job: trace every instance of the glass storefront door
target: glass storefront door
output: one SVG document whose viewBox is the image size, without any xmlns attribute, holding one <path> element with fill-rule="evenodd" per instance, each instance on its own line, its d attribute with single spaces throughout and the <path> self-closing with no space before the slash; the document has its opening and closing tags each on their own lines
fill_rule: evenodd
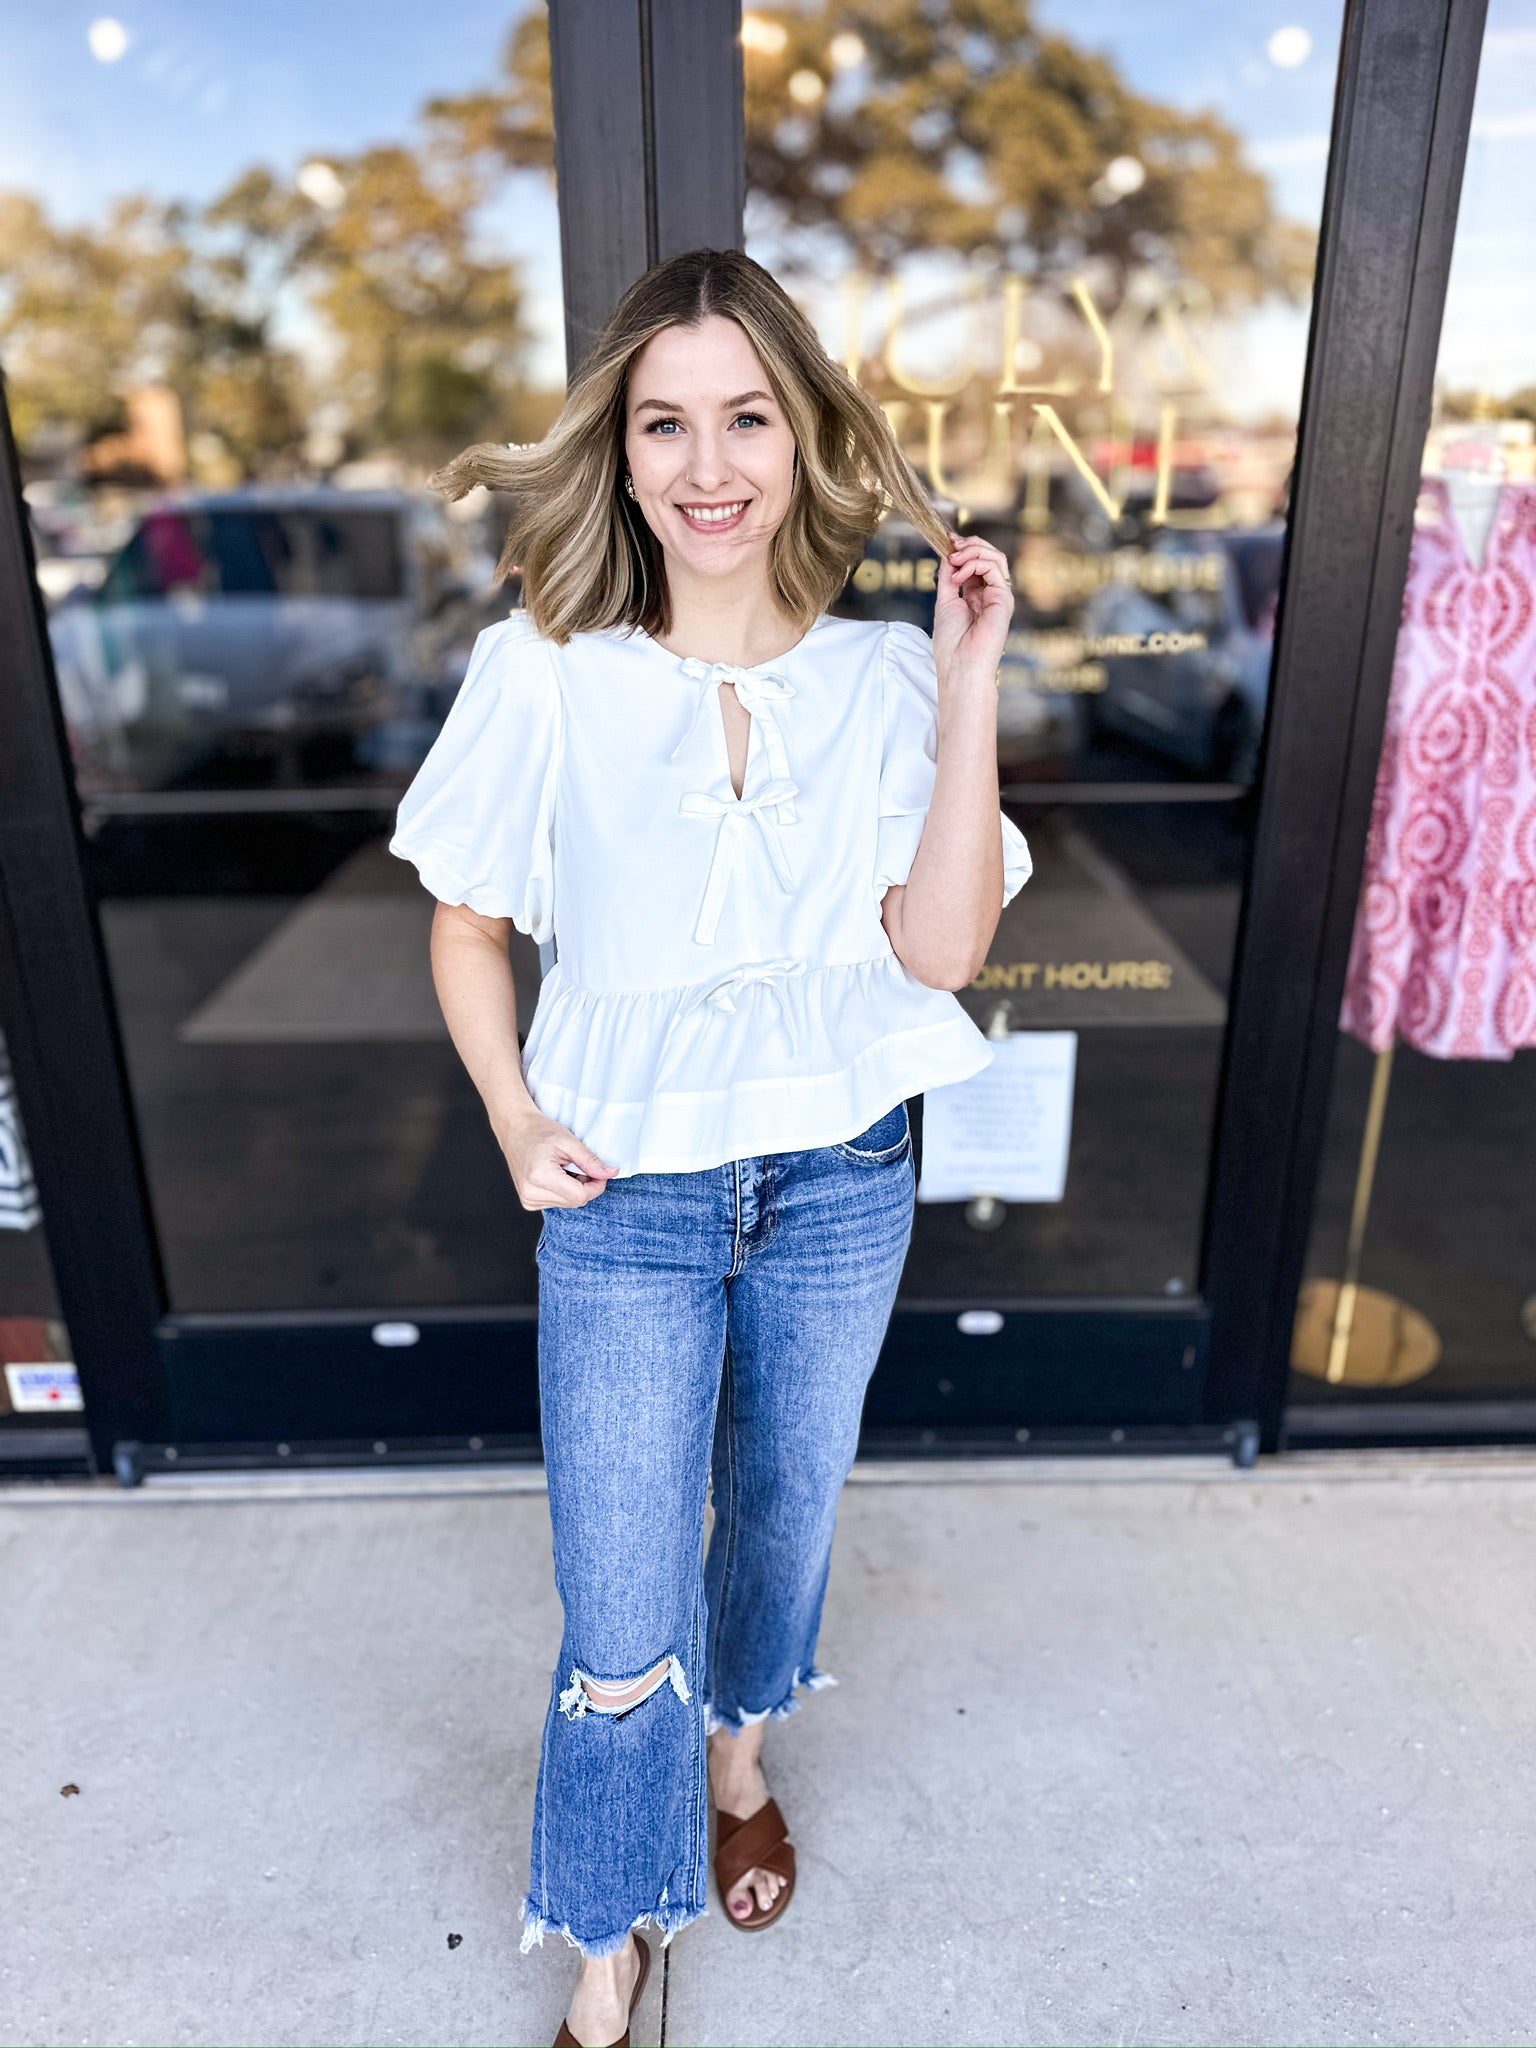
<svg viewBox="0 0 1536 2048">
<path fill-rule="evenodd" d="M 1531 0 L 1493 0 L 1489 8 L 1403 610 L 1342 1017 L 1322 1184 L 1293 1350 L 1292 1425 L 1313 1438 L 1345 1433 L 1530 1435 L 1536 1428 L 1536 498 L 1536 227 L 1525 195 L 1536 156 L 1536 7 Z"/>
<path fill-rule="evenodd" d="M 1179 1310 L 1197 1298 L 1213 1123 L 1261 754 L 1342 11 L 1328 0 L 1273 13 L 1201 0 L 1174 11 L 1047 3 L 988 11 L 907 10 L 898 36 L 877 10 L 761 10 L 745 17 L 749 248 L 802 300 L 830 349 L 879 398 L 950 523 L 984 532 L 1013 560 L 1018 601 L 998 691 L 998 757 L 1004 802 L 1031 842 L 1037 871 L 1005 914 L 988 962 L 962 1000 L 998 1046 L 992 1071 L 924 1103 L 918 1219 L 903 1305 L 924 1315 L 910 1385 L 883 1382 L 889 1419 L 993 1423 L 1023 1407 L 1041 1422 L 1189 1420 L 1200 1413 L 1202 1330 Z M 893 518 L 877 534 L 839 609 L 931 624 L 935 562 L 917 536 Z M 1032 1310 L 1031 1338 L 1000 1373 L 952 1329 L 995 1337 Z"/>
<path fill-rule="evenodd" d="M 542 5 L 429 14 L 389 0 L 282 20 L 211 7 L 185 33 L 153 19 L 59 16 L 7 24 L 13 122 L 0 200 L 0 335 L 50 639 L 169 1299 L 173 1427 L 180 1436 L 280 1436 L 284 1393 L 337 1385 L 306 1434 L 346 1438 L 404 1427 L 403 1379 L 443 1378 L 442 1428 L 474 1429 L 478 1411 L 455 1399 L 431 1320 L 495 1306 L 532 1313 L 536 1219 L 523 1212 L 438 1014 L 427 961 L 431 898 L 385 847 L 395 805 L 452 700 L 476 632 L 516 600 L 492 575 L 504 522 L 484 492 L 446 511 L 423 480 L 470 440 L 538 438 L 564 394 L 564 319 Z M 200 1381 L 223 1334 L 256 1318 L 320 1327 L 369 1314 L 356 1356 L 273 1360 L 271 1333 L 204 1403 Z M 486 99 L 525 71 L 544 83 L 515 151 L 486 132 Z M 528 1358 L 515 1356 L 506 1411 L 491 1428 L 534 1422 Z M 514 963 L 525 1011 L 538 996 L 538 951 L 521 940 Z"/>
</svg>

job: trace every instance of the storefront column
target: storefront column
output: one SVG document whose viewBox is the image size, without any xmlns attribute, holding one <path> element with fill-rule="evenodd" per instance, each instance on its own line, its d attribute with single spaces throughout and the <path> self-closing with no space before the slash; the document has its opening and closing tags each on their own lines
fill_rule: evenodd
<svg viewBox="0 0 1536 2048">
<path fill-rule="evenodd" d="M 741 247 L 744 194 L 743 103 L 739 0 L 551 0 L 549 12 L 555 140 L 569 363 L 578 364 L 626 286 L 654 262 L 697 247 Z"/>
</svg>

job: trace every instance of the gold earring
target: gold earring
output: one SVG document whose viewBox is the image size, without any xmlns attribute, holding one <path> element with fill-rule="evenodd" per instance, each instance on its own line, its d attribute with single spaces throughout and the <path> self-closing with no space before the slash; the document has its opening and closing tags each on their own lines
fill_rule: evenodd
<svg viewBox="0 0 1536 2048">
<path fill-rule="evenodd" d="M 628 495 L 633 499 L 637 499 L 637 496 L 630 473 L 626 472 L 624 479 L 624 488 Z"/>
</svg>

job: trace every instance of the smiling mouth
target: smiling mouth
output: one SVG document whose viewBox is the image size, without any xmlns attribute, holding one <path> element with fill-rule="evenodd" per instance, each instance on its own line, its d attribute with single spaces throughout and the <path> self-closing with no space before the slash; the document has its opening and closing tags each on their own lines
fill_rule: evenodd
<svg viewBox="0 0 1536 2048">
<path fill-rule="evenodd" d="M 692 529 L 703 532 L 717 532 L 734 527 L 744 517 L 749 501 L 741 500 L 719 505 L 678 505 L 677 509 Z"/>
</svg>

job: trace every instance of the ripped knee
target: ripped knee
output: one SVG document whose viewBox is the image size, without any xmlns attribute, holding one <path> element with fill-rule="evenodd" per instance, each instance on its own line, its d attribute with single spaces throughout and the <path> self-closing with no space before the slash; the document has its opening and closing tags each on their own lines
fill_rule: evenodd
<svg viewBox="0 0 1536 2048">
<path fill-rule="evenodd" d="M 618 1718 L 639 1706 L 665 1683 L 669 1683 L 678 1698 L 686 1704 L 691 1698 L 680 1661 L 674 1654 L 637 1679 L 599 1680 L 575 1667 L 571 1670 L 569 1683 L 559 1696 L 559 1709 L 569 1720 L 576 1720 L 591 1712 Z"/>
</svg>

